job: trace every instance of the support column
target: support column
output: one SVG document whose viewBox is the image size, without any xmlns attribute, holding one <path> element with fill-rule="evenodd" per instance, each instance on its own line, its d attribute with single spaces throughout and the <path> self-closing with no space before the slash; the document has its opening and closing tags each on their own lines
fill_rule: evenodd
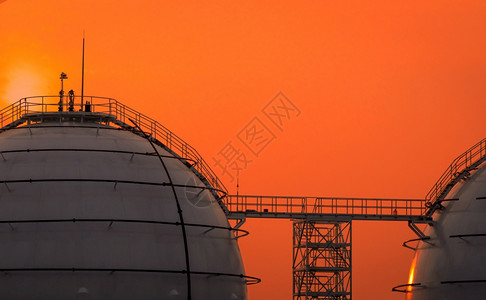
<svg viewBox="0 0 486 300">
<path fill-rule="evenodd" d="M 302 220 L 294 220 L 293 225 L 293 300 L 328 299 L 333 299 L 346 300 L 351 299 L 351 221 L 337 222 L 314 221 Z"/>
</svg>

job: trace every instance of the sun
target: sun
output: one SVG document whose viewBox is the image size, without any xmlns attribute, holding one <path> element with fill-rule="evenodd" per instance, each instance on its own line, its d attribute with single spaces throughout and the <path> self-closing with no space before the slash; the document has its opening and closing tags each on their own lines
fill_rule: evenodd
<svg viewBox="0 0 486 300">
<path fill-rule="evenodd" d="M 42 76 L 41 77 L 39 72 L 32 67 L 17 67 L 7 72 L 6 85 L 3 89 L 4 93 L 2 96 L 3 100 L 8 103 L 13 103 L 22 98 L 31 96 L 35 96 L 39 94 L 45 90 L 45 82 Z"/>
</svg>

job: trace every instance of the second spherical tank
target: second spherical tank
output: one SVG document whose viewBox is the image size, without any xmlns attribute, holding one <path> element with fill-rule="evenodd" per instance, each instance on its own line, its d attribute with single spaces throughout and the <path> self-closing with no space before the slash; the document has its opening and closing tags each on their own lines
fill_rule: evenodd
<svg viewBox="0 0 486 300">
<path fill-rule="evenodd" d="M 427 238 L 419 244 L 411 267 L 409 284 L 414 284 L 408 288 L 407 299 L 419 300 L 426 299 L 481 299 L 486 297 L 486 171 L 485 165 L 481 165 L 457 183 L 454 187 L 443 199 L 442 205 L 443 209 L 437 210 L 433 216 L 434 221 L 424 232 Z"/>
</svg>

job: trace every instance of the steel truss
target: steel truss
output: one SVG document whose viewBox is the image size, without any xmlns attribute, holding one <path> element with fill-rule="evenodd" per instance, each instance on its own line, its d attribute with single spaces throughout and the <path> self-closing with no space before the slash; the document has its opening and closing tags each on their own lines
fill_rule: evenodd
<svg viewBox="0 0 486 300">
<path fill-rule="evenodd" d="M 298 300 L 321 299 L 351 299 L 351 220 L 339 222 L 314 221 L 302 220 L 294 220 L 293 225 L 293 299 Z"/>
</svg>

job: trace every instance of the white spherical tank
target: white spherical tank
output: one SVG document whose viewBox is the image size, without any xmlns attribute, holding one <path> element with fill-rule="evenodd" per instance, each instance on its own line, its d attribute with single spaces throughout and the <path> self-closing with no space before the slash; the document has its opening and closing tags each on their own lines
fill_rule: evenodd
<svg viewBox="0 0 486 300">
<path fill-rule="evenodd" d="M 0 138 L 0 299 L 11 299 L 247 299 L 246 285 L 247 281 L 235 235 L 212 188 L 198 172 L 194 171 L 194 162 L 176 154 L 170 147 L 127 126 L 117 126 L 120 114 L 97 114 L 93 105 L 88 112 L 66 112 L 52 113 L 24 114 L 21 126 L 4 126 Z"/>
<path fill-rule="evenodd" d="M 452 173 L 452 178 L 460 176 L 461 178 L 447 194 L 442 197 L 440 209 L 436 210 L 433 216 L 434 223 L 426 228 L 425 233 L 426 238 L 418 244 L 415 256 L 411 267 L 407 298 L 415 300 L 430 299 L 483 299 L 486 295 L 486 166 L 478 164 L 478 166 L 462 173 Z"/>
</svg>

